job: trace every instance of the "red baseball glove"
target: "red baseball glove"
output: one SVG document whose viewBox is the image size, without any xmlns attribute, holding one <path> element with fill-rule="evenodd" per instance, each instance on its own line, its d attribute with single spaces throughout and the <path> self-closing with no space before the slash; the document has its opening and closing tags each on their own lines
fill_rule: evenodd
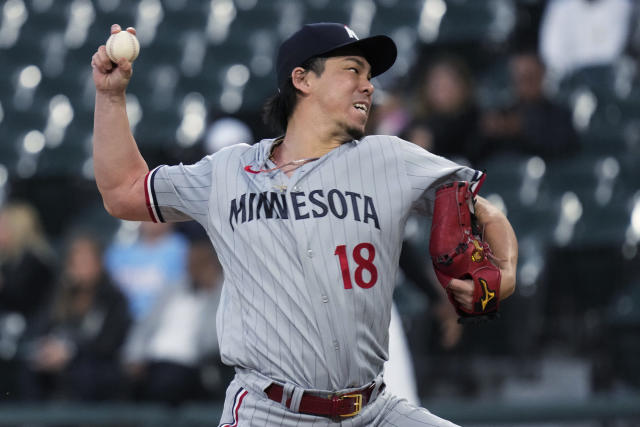
<svg viewBox="0 0 640 427">
<path fill-rule="evenodd" d="M 471 183 L 464 181 L 442 185 L 436 191 L 430 241 L 430 253 L 436 274 L 441 284 L 447 291 L 448 298 L 460 316 L 459 322 L 476 322 L 496 318 L 498 310 L 501 275 L 500 269 L 491 260 L 493 255 L 489 246 L 482 238 L 478 230 L 474 213 L 475 195 L 479 189 L 480 183 L 476 183 L 473 192 Z M 453 278 L 462 280 L 473 279 L 474 287 L 472 309 L 468 310 L 455 300 L 448 286 Z"/>
</svg>

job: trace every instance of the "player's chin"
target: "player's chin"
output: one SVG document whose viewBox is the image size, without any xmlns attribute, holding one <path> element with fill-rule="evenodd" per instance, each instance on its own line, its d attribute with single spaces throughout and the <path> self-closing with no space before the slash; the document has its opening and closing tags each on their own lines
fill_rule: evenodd
<svg viewBox="0 0 640 427">
<path fill-rule="evenodd" d="M 358 118 L 358 120 L 355 120 L 348 124 L 347 123 L 346 130 L 347 134 L 353 139 L 359 140 L 365 135 L 365 131 L 367 119 Z"/>
<path fill-rule="evenodd" d="M 363 126 L 352 126 L 347 128 L 347 133 L 352 140 L 358 140 L 364 137 L 365 133 L 365 127 Z"/>
</svg>

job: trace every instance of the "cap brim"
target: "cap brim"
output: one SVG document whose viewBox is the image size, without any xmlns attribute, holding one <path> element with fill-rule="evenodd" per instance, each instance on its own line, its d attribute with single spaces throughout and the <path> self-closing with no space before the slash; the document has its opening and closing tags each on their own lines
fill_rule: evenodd
<svg viewBox="0 0 640 427">
<path fill-rule="evenodd" d="M 377 35 L 341 45 L 333 48 L 323 54 L 328 54 L 338 50 L 349 48 L 360 50 L 371 66 L 371 76 L 374 77 L 383 73 L 389 69 L 395 62 L 397 55 L 397 49 L 395 43 L 390 37 L 382 35 Z"/>
</svg>

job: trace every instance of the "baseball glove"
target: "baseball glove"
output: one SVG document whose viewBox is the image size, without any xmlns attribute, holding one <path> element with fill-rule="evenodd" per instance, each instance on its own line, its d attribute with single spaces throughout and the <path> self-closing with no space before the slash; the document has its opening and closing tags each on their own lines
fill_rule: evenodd
<svg viewBox="0 0 640 427">
<path fill-rule="evenodd" d="M 433 264 L 438 280 L 447 291 L 448 298 L 460 316 L 459 323 L 477 322 L 496 318 L 498 310 L 501 275 L 500 269 L 491 262 L 493 255 L 489 246 L 482 238 L 477 227 L 474 211 L 475 195 L 479 189 L 480 183 L 471 184 L 465 180 L 442 185 L 436 191 L 429 249 Z M 455 300 L 448 287 L 452 279 L 473 279 L 474 287 L 472 309 L 468 310 Z"/>
</svg>

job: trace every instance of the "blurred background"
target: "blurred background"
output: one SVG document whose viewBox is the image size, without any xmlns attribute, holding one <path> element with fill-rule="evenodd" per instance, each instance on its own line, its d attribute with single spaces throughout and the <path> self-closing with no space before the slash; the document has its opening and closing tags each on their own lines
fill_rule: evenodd
<svg viewBox="0 0 640 427">
<path fill-rule="evenodd" d="M 430 225 L 420 218 L 409 219 L 395 298 L 413 362 L 418 397 L 429 410 L 464 425 L 640 426 L 640 163 L 640 2 L 627 0 L 221 0 L 0 0 L 0 425 L 185 425 L 216 425 L 226 385 L 233 373 L 219 361 L 214 317 L 223 276 L 215 254 L 199 227 L 189 223 L 172 226 L 123 222 L 107 216 L 93 180 L 91 149 L 94 91 L 89 60 L 98 46 L 105 43 L 112 23 L 136 27 L 141 47 L 126 100 L 130 123 L 139 146 L 150 167 L 165 163 L 190 163 L 229 144 L 278 136 L 261 123 L 261 105 L 275 90 L 274 61 L 278 44 L 305 23 L 326 21 L 347 23 L 360 37 L 385 33 L 394 39 L 400 52 L 394 68 L 378 78 L 368 133 L 393 134 L 489 174 L 481 193 L 507 213 L 521 245 L 516 293 L 502 306 L 502 317 L 488 324 L 457 326 L 439 305 L 424 239 Z"/>
</svg>

